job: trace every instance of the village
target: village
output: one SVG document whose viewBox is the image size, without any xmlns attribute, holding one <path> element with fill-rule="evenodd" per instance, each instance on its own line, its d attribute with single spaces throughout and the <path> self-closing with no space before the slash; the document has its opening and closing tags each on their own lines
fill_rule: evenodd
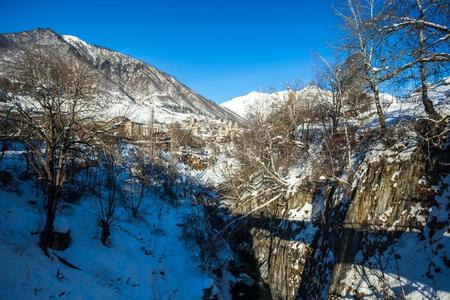
<svg viewBox="0 0 450 300">
<path fill-rule="evenodd" d="M 145 123 L 141 122 L 137 122 L 123 116 L 118 116 L 107 122 L 111 127 L 112 131 L 117 135 L 123 137 L 136 141 L 149 139 L 155 137 L 160 141 L 170 139 L 170 132 L 171 128 L 178 128 L 185 133 L 201 139 L 205 141 L 225 142 L 229 141 L 237 135 L 242 129 L 240 125 L 230 120 L 200 120 L 192 116 L 187 118 L 181 122 L 168 124 L 154 121 Z"/>
</svg>

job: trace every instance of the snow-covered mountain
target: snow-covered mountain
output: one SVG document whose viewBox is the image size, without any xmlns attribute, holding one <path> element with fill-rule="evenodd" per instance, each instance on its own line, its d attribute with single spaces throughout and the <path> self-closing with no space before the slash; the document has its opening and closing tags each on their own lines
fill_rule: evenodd
<svg viewBox="0 0 450 300">
<path fill-rule="evenodd" d="M 148 64 L 118 52 L 90 44 L 76 37 L 68 35 L 60 35 L 49 29 L 37 29 L 24 32 L 0 35 L 0 77 L 6 77 L 13 72 L 14 63 L 20 56 L 34 48 L 43 48 L 56 53 L 86 62 L 90 65 L 95 73 L 101 92 L 99 97 L 104 103 L 106 108 L 102 113 L 105 119 L 117 116 L 126 116 L 137 122 L 145 122 L 149 120 L 152 107 L 154 107 L 156 121 L 163 123 L 170 123 L 185 119 L 190 116 L 194 116 L 199 119 L 214 119 L 231 120 L 235 122 L 242 122 L 238 116 L 196 93 L 169 75 Z"/>
<path fill-rule="evenodd" d="M 252 111 L 257 111 L 268 115 L 275 107 L 288 99 L 290 93 L 295 91 L 284 90 L 282 91 L 274 92 L 270 93 L 253 91 L 246 95 L 233 98 L 222 103 L 221 106 L 237 114 L 243 118 L 248 117 L 248 113 Z M 308 86 L 295 92 L 297 96 L 307 100 L 316 101 L 331 101 L 331 94 L 315 86 Z"/>
<path fill-rule="evenodd" d="M 273 104 L 283 100 L 287 97 L 287 91 L 269 93 L 253 91 L 245 95 L 236 97 L 224 102 L 220 105 L 232 111 L 242 117 L 245 118 L 250 110 L 257 109 L 265 109 L 270 108 Z"/>
<path fill-rule="evenodd" d="M 331 92 L 322 89 L 316 86 L 310 85 L 296 91 L 285 90 L 271 93 L 253 91 L 246 95 L 236 97 L 222 103 L 219 105 L 245 119 L 249 117 L 249 112 L 256 112 L 263 115 L 268 115 L 281 104 L 288 99 L 290 93 L 295 93 L 298 100 L 308 102 L 308 105 L 313 105 L 321 103 L 332 103 L 332 96 Z M 393 105 L 397 105 L 399 100 L 394 96 L 388 93 L 381 93 L 380 97 L 383 107 L 386 109 Z"/>
</svg>

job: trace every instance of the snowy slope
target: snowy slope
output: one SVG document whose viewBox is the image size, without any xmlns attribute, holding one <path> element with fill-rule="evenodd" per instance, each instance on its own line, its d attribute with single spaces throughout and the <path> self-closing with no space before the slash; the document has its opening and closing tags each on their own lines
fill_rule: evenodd
<svg viewBox="0 0 450 300">
<path fill-rule="evenodd" d="M 98 203 L 95 198 L 85 198 L 74 204 L 63 203 L 58 213 L 58 218 L 65 218 L 71 231 L 72 240 L 69 248 L 64 251 L 53 251 L 81 270 L 71 268 L 58 261 L 56 257 L 46 258 L 37 244 L 39 231 L 44 224 L 43 200 L 36 194 L 33 181 L 23 181 L 17 178 L 24 166 L 23 158 L 20 151 L 10 151 L 1 162 L 0 170 L 13 173 L 13 183 L 9 187 L 0 186 L 0 263 L 0 299 L 46 299 L 53 298 L 76 299 L 201 299 L 204 290 L 214 285 L 214 279 L 200 270 L 197 250 L 190 247 L 183 241 L 181 224 L 187 214 L 191 214 L 201 208 L 192 206 L 189 201 L 183 201 L 179 207 L 173 207 L 149 194 L 144 200 L 145 205 L 142 219 L 136 220 L 130 217 L 128 210 L 119 205 L 112 227 L 111 245 L 107 248 L 101 244 L 99 238 L 101 230 L 98 224 Z"/>
<path fill-rule="evenodd" d="M 140 122 L 149 122 L 150 112 L 154 108 L 156 121 L 163 123 L 170 123 L 194 116 L 199 119 L 217 119 L 232 120 L 236 122 L 241 122 L 238 116 L 196 93 L 169 75 L 148 64 L 121 53 L 98 46 L 92 45 L 76 37 L 68 35 L 61 36 L 49 29 L 38 29 L 17 33 L 0 35 L 0 77 L 9 78 L 13 70 L 14 63 L 24 53 L 34 48 L 43 48 L 54 53 L 58 53 L 71 59 L 86 62 L 90 65 L 95 74 L 101 92 L 99 98 L 104 104 L 105 108 L 102 112 L 103 118 L 111 118 L 115 116 L 126 116 L 133 120 Z"/>
</svg>

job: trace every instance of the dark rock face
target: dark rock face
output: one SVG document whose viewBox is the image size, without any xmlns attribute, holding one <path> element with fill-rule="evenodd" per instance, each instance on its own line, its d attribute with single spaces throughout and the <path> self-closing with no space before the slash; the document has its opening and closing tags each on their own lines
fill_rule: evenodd
<svg viewBox="0 0 450 300">
<path fill-rule="evenodd" d="M 311 226 L 311 224 L 304 224 L 301 222 L 289 222 L 283 221 L 286 216 L 286 210 L 281 210 L 277 219 L 273 220 L 271 226 L 280 228 L 277 233 L 262 227 L 258 228 L 254 228 L 250 231 L 252 235 L 254 254 L 259 264 L 262 280 L 269 285 L 273 299 L 293 299 L 296 295 L 305 264 L 311 252 L 311 233 L 315 232 L 317 228 Z M 302 207 L 308 202 L 313 201 L 315 190 L 301 190 L 287 202 L 287 210 Z"/>
</svg>

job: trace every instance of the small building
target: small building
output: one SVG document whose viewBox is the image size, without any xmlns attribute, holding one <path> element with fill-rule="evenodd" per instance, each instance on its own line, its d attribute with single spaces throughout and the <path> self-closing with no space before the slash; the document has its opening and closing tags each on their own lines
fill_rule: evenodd
<svg viewBox="0 0 450 300">
<path fill-rule="evenodd" d="M 151 123 L 147 123 L 143 125 L 143 137 L 149 137 L 153 135 L 151 134 L 155 135 L 160 132 L 164 132 L 167 131 L 167 125 L 157 122 L 153 122 L 153 124 Z"/>
<path fill-rule="evenodd" d="M 144 133 L 143 127 L 143 123 L 136 122 L 131 120 L 126 117 L 122 116 L 119 116 L 114 118 L 109 121 L 108 122 L 112 131 L 117 135 L 121 135 L 130 138 L 142 138 Z"/>
<path fill-rule="evenodd" d="M 143 125 L 143 123 L 136 122 L 129 120 L 124 124 L 125 126 L 125 131 L 127 136 L 135 138 L 142 138 L 144 134 Z"/>
<path fill-rule="evenodd" d="M 125 123 L 130 120 L 129 119 L 125 117 L 121 116 L 118 116 L 106 122 L 107 126 L 108 124 L 110 129 L 115 135 L 121 136 L 125 136 L 126 135 L 125 128 Z"/>
</svg>

